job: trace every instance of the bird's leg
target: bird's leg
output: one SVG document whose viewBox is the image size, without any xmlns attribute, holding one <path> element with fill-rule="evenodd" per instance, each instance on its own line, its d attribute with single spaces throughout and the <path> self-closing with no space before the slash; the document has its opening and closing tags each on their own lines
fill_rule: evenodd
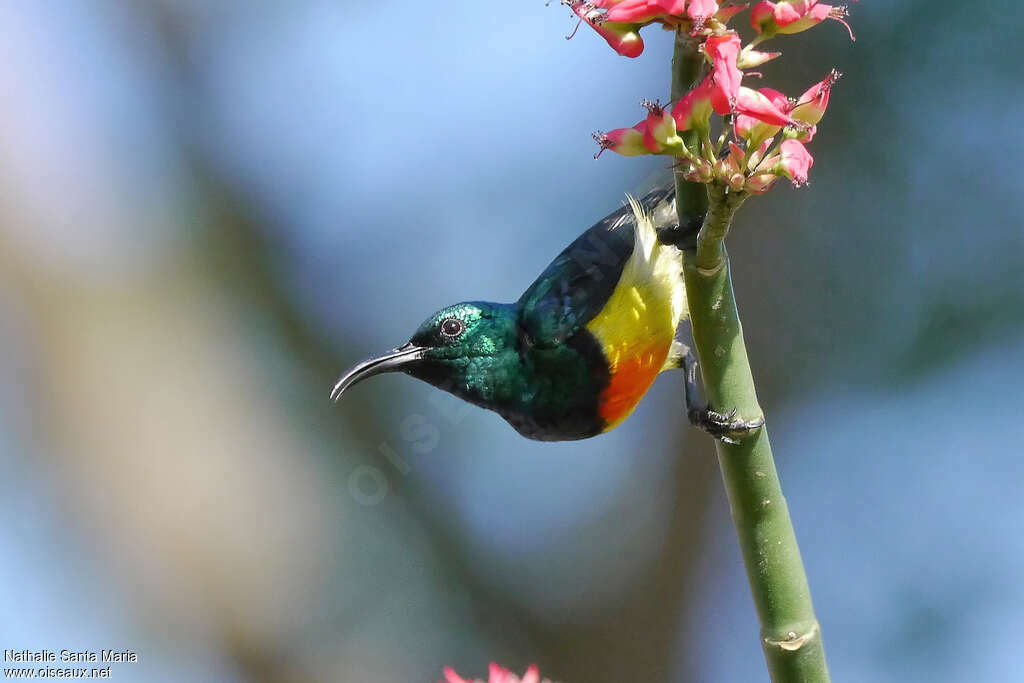
<svg viewBox="0 0 1024 683">
<path fill-rule="evenodd" d="M 709 405 L 699 403 L 696 381 L 697 362 L 690 348 L 675 340 L 666 365 L 670 363 L 675 367 L 683 369 L 685 373 L 684 392 L 688 418 L 692 425 L 705 431 L 713 437 L 727 443 L 736 444 L 740 438 L 764 425 L 763 417 L 750 421 L 745 421 L 736 417 L 736 409 L 724 413 L 712 410 Z"/>
</svg>

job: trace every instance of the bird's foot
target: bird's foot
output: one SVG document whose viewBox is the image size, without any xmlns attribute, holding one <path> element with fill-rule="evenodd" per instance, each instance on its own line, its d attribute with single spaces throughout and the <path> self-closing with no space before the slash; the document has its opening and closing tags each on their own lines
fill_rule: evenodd
<svg viewBox="0 0 1024 683">
<path fill-rule="evenodd" d="M 688 417 L 692 425 L 703 430 L 715 438 L 730 444 L 737 444 L 743 437 L 765 425 L 764 417 L 748 421 L 736 417 L 737 410 L 733 409 L 727 413 L 716 412 L 708 407 L 702 409 L 688 408 Z"/>
<path fill-rule="evenodd" d="M 715 438 L 729 444 L 737 444 L 742 439 L 765 424 L 763 416 L 749 421 L 737 417 L 737 410 L 733 409 L 726 413 L 713 410 L 708 405 L 700 406 L 697 397 L 696 374 L 697 365 L 696 360 L 689 348 L 676 341 L 670 355 L 677 367 L 683 368 L 686 374 L 684 390 L 688 418 L 692 425 L 703 430 Z"/>
</svg>

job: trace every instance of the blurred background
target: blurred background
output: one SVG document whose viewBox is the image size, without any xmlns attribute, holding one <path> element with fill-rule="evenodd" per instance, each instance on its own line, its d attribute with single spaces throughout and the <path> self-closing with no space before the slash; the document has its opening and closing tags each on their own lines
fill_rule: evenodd
<svg viewBox="0 0 1024 683">
<path fill-rule="evenodd" d="M 605 155 L 595 163 L 589 131 L 634 124 L 642 98 L 667 97 L 670 35 L 647 28 L 647 51 L 635 62 L 618 57 L 591 31 L 564 41 L 574 24 L 566 8 L 538 1 L 511 5 L 313 0 L 12 0 L 0 8 L 0 264 L 0 648 L 134 649 L 140 662 L 112 666 L 121 681 L 354 682 L 436 681 L 446 663 L 480 676 L 491 659 L 520 670 L 533 661 L 558 681 L 766 681 L 756 622 L 710 440 L 687 428 L 678 378 L 663 376 L 630 420 L 608 435 L 574 444 L 525 441 L 497 417 L 400 375 L 367 382 L 333 406 L 327 392 L 345 366 L 405 341 L 422 319 L 440 306 L 464 299 L 514 300 L 559 250 L 665 163 Z M 1022 71 L 1012 52 L 1023 16 L 1018 2 L 915 1 L 853 5 L 854 44 L 836 22 L 774 43 L 786 56 L 761 68 L 772 86 L 797 94 L 835 66 L 844 72 L 815 141 L 811 188 L 781 187 L 743 207 L 731 242 L 736 287 L 750 352 L 836 681 L 1008 681 L 1024 670 L 1024 528 L 1020 502 L 1024 479 L 1024 194 L 1020 190 Z"/>
</svg>

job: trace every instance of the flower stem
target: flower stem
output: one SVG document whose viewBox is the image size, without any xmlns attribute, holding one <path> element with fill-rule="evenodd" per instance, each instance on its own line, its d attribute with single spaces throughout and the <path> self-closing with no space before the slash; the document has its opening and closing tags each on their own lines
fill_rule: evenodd
<svg viewBox="0 0 1024 683">
<path fill-rule="evenodd" d="M 761 627 L 761 642 L 772 683 L 829 683 L 822 638 L 796 539 L 773 459 L 766 427 L 761 427 L 733 444 L 716 441 L 717 454 Z M 700 198 L 677 173 L 677 204 L 681 224 L 707 208 L 696 249 L 685 252 L 684 273 L 694 340 L 706 394 L 712 408 L 719 411 L 737 410 L 737 417 L 751 422 L 761 416 L 734 296 L 724 241 L 736 211 L 747 195 L 729 192 L 721 185 L 708 185 Z M 693 82 L 694 47 L 687 40 L 677 40 L 673 62 L 673 97 L 677 84 Z"/>
</svg>

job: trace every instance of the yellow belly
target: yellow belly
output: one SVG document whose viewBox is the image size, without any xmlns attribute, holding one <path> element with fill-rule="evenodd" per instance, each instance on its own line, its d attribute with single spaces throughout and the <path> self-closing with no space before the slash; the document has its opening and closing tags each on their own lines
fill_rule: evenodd
<svg viewBox="0 0 1024 683">
<path fill-rule="evenodd" d="M 658 243 L 649 217 L 631 200 L 637 219 L 634 251 L 626 265 L 614 292 L 600 312 L 587 324 L 587 328 L 600 343 L 609 367 L 610 382 L 599 398 L 599 414 L 605 423 L 604 432 L 612 429 L 630 415 L 662 369 L 670 351 L 677 327 L 686 310 L 681 254 L 677 249 Z"/>
<path fill-rule="evenodd" d="M 610 382 L 599 398 L 599 414 L 606 424 L 604 431 L 612 429 L 630 415 L 652 384 L 664 365 L 673 341 L 678 320 L 673 318 L 670 303 L 672 297 L 651 291 L 644 292 L 634 287 L 618 288 L 602 312 L 586 326 L 600 342 L 609 368 Z"/>
</svg>

